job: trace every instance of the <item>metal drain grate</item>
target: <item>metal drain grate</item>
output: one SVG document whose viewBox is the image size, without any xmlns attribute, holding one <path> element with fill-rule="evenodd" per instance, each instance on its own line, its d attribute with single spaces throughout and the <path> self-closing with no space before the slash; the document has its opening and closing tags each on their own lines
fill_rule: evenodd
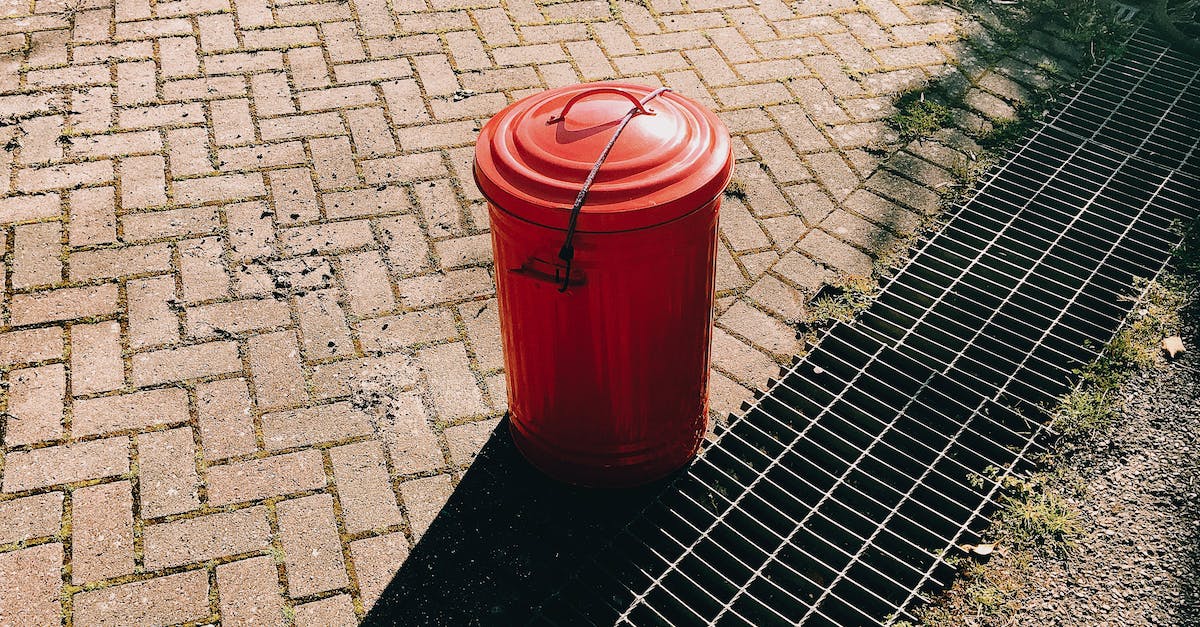
<svg viewBox="0 0 1200 627">
<path fill-rule="evenodd" d="M 976 542 L 997 497 L 998 481 L 983 474 L 997 468 L 1001 477 L 1026 468 L 1043 445 L 1045 409 L 1073 384 L 1072 370 L 1094 359 L 1128 314 L 1135 278 L 1156 276 L 1179 240 L 1172 223 L 1195 216 L 1200 105 L 1197 64 L 1178 55 L 1148 33 L 1138 33 L 1124 56 L 1095 69 L 1077 93 L 1039 127 L 888 285 L 855 324 L 835 326 L 814 351 L 785 371 L 654 504 L 637 517 L 539 609 L 538 624 L 861 625 L 906 618 L 925 587 L 950 583 L 955 572 L 941 556 L 961 542 Z"/>
</svg>

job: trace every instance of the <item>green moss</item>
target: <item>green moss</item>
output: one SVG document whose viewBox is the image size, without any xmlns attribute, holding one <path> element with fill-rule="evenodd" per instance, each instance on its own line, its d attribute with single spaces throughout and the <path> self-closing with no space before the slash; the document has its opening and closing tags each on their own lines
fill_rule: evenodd
<svg viewBox="0 0 1200 627">
<path fill-rule="evenodd" d="M 916 139 L 924 139 L 931 136 L 950 122 L 952 110 L 945 105 L 925 98 L 924 92 L 904 94 L 896 102 L 897 111 L 888 120 L 891 125 L 899 133 L 902 140 L 909 141 Z"/>
</svg>

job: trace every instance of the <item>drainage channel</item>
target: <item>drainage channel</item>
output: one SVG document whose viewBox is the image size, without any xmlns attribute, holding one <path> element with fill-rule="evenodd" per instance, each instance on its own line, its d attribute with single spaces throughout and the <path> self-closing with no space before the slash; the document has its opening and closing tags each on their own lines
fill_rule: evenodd
<svg viewBox="0 0 1200 627">
<path fill-rule="evenodd" d="M 961 543 L 977 543 L 994 509 L 1003 477 L 1032 468 L 1032 460 L 1045 448 L 1047 410 L 1076 380 L 1073 370 L 1093 360 L 1118 329 L 1133 304 L 1135 282 L 1158 275 L 1178 241 L 1177 222 L 1194 218 L 1200 185 L 1197 143 L 1200 132 L 1200 66 L 1144 30 L 1134 35 L 1124 55 L 1091 71 L 1077 92 L 1033 130 L 981 187 L 885 286 L 877 300 L 855 323 L 834 326 L 815 349 L 783 372 L 698 460 L 541 606 L 535 624 L 656 625 L 866 625 L 909 619 L 924 590 L 950 584 L 956 572 L 943 557 Z"/>
</svg>

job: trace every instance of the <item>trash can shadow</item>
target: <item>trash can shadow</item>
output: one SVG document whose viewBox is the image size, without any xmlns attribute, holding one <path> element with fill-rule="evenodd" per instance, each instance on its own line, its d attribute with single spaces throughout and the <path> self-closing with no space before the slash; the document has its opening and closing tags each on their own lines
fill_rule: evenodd
<svg viewBox="0 0 1200 627">
<path fill-rule="evenodd" d="M 526 623 L 543 600 L 553 594 L 576 570 L 583 559 L 593 554 L 657 497 L 676 475 L 633 489 L 611 490 L 580 488 L 550 479 L 529 465 L 513 444 L 506 418 L 500 422 L 446 504 L 361 624 L 369 626 L 412 625 L 518 625 Z"/>
</svg>

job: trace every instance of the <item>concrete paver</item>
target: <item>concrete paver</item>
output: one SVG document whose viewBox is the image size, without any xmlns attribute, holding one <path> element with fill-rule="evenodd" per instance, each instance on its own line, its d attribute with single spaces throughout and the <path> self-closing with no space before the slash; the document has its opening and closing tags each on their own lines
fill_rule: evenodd
<svg viewBox="0 0 1200 627">
<path fill-rule="evenodd" d="M 506 406 L 486 211 L 470 174 L 471 146 L 483 121 L 519 97 L 556 85 L 611 78 L 671 87 L 716 109 L 732 130 L 743 199 L 730 198 L 722 223 L 712 406 L 718 415 L 733 411 L 802 345 L 794 331 L 812 294 L 839 274 L 866 274 L 892 231 L 907 232 L 938 203 L 933 191 L 961 156 L 954 141 L 926 142 L 880 172 L 881 151 L 897 140 L 885 123 L 894 93 L 952 71 L 952 59 L 978 60 L 953 37 L 963 19 L 953 10 L 905 0 L 712 0 L 631 2 L 202 0 L 152 3 L 147 0 L 13 1 L 0 8 L 0 357 L 3 447 L 0 451 L 0 576 L 0 625 L 54 623 L 59 615 L 78 625 L 204 622 L 333 625 L 361 618 L 437 513 Z M 1001 76 L 980 67 L 967 100 L 985 115 L 1004 115 L 1043 73 L 1010 57 Z"/>
</svg>

